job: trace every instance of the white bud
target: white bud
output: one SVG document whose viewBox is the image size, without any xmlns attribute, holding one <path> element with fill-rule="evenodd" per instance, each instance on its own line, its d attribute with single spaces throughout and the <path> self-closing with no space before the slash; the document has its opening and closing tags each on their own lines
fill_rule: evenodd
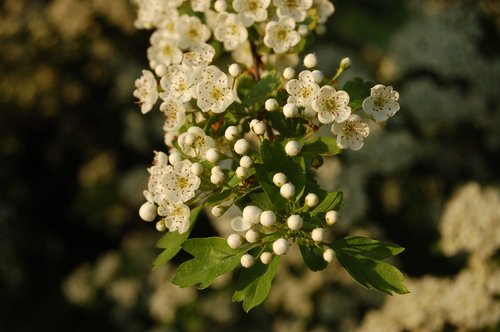
<svg viewBox="0 0 500 332">
<path fill-rule="evenodd" d="M 144 202 L 139 209 L 139 215 L 141 219 L 147 222 L 151 222 L 152 221 L 156 218 L 157 214 L 157 208 L 153 203 L 149 202 Z"/>
<path fill-rule="evenodd" d="M 283 72 L 283 76 L 286 80 L 290 80 L 294 78 L 296 74 L 295 69 L 291 67 L 286 67 Z"/>
<path fill-rule="evenodd" d="M 241 257 L 240 261 L 241 265 L 246 268 L 249 268 L 254 265 L 255 261 L 255 259 L 252 255 L 248 254 L 245 254 Z"/>
<path fill-rule="evenodd" d="M 272 226 L 275 222 L 276 220 L 276 216 L 274 212 L 272 211 L 263 211 L 260 215 L 260 223 L 264 226 L 268 227 Z"/>
<path fill-rule="evenodd" d="M 229 74 L 233 77 L 236 77 L 240 75 L 241 73 L 241 66 L 236 63 L 234 63 L 230 65 L 228 69 Z"/>
<path fill-rule="evenodd" d="M 216 148 L 211 148 L 209 149 L 208 149 L 205 155 L 205 159 L 206 158 L 208 162 L 214 163 L 219 160 L 220 155 Z"/>
<path fill-rule="evenodd" d="M 305 67 L 310 69 L 316 67 L 318 63 L 316 55 L 313 53 L 308 53 L 304 58 L 303 62 Z"/>
<path fill-rule="evenodd" d="M 250 146 L 248 141 L 243 138 L 240 139 L 235 142 L 234 147 L 234 151 L 239 154 L 241 155 L 246 154 Z"/>
<path fill-rule="evenodd" d="M 156 75 L 161 76 L 159 77 L 165 76 L 167 72 L 167 67 L 163 64 L 161 64 L 155 67 L 155 71 Z"/>
<path fill-rule="evenodd" d="M 216 184 L 214 185 L 219 185 L 223 183 L 224 181 L 224 173 L 222 172 L 212 172 L 210 179 L 211 183 Z"/>
<path fill-rule="evenodd" d="M 284 114 L 286 118 L 290 118 L 295 117 L 298 113 L 298 107 L 293 103 L 288 103 L 284 105 L 283 110 L 283 114 Z"/>
<path fill-rule="evenodd" d="M 247 222 L 244 222 L 241 216 L 236 216 L 231 220 L 230 225 L 233 230 L 237 232 L 242 232 L 246 231 L 251 228 L 252 224 Z"/>
<path fill-rule="evenodd" d="M 287 143 L 285 146 L 285 151 L 288 156 L 295 156 L 299 154 L 302 148 L 302 145 L 297 141 L 292 140 L 292 141 L 287 142 Z"/>
<path fill-rule="evenodd" d="M 237 127 L 235 126 L 229 126 L 225 131 L 225 138 L 230 141 L 234 141 L 235 139 L 239 137 L 239 131 Z"/>
<path fill-rule="evenodd" d="M 280 238 L 275 241 L 274 242 L 272 246 L 273 248 L 274 253 L 277 255 L 281 255 L 286 254 L 289 248 L 289 241 L 283 238 Z"/>
<path fill-rule="evenodd" d="M 224 214 L 225 210 L 221 205 L 216 205 L 212 207 L 211 211 L 212 215 L 216 217 L 220 217 Z"/>
<path fill-rule="evenodd" d="M 219 166 L 215 166 L 211 168 L 211 174 L 222 173 L 223 173 L 221 167 Z"/>
<path fill-rule="evenodd" d="M 248 174 L 248 168 L 247 168 L 240 166 L 238 166 L 235 172 L 237 177 L 241 179 L 246 177 Z"/>
<path fill-rule="evenodd" d="M 288 182 L 289 183 L 285 183 L 282 187 L 281 185 L 280 192 L 281 196 L 287 199 L 291 199 L 295 194 L 295 187 L 292 183 Z"/>
<path fill-rule="evenodd" d="M 164 232 L 166 230 L 166 226 L 163 219 L 159 221 L 155 224 L 157 231 L 162 232 Z"/>
<path fill-rule="evenodd" d="M 234 249 L 235 249 L 241 246 L 242 242 L 241 236 L 233 233 L 228 236 L 227 240 L 228 246 Z"/>
<path fill-rule="evenodd" d="M 299 25 L 298 29 L 298 33 L 303 37 L 307 35 L 309 33 L 309 29 L 308 29 L 307 25 L 303 24 L 301 25 Z"/>
<path fill-rule="evenodd" d="M 278 172 L 280 173 L 276 173 L 273 177 L 273 182 L 276 186 L 281 187 L 288 181 L 287 177 L 284 173 Z"/>
<path fill-rule="evenodd" d="M 263 264 L 266 265 L 270 263 L 272 259 L 272 253 L 266 251 L 261 254 L 260 259 Z"/>
<path fill-rule="evenodd" d="M 324 77 L 324 73 L 322 71 L 318 70 L 313 70 L 312 73 L 313 78 L 316 83 L 321 83 L 323 81 Z"/>
<path fill-rule="evenodd" d="M 327 262 L 329 263 L 333 262 L 333 261 L 335 257 L 335 253 L 333 249 L 329 248 L 323 252 L 323 259 Z"/>
<path fill-rule="evenodd" d="M 249 229 L 245 234 L 245 239 L 250 243 L 254 243 L 258 241 L 259 239 L 259 233 L 256 231 L 252 229 Z"/>
<path fill-rule="evenodd" d="M 191 134 L 187 133 L 184 138 L 184 140 L 183 140 L 186 145 L 191 146 L 195 143 L 195 137 Z"/>
<path fill-rule="evenodd" d="M 251 130 L 252 129 L 253 131 L 253 126 L 260 121 L 257 119 L 252 119 L 250 122 L 249 126 Z"/>
<path fill-rule="evenodd" d="M 279 105 L 276 99 L 272 98 L 270 98 L 265 101 L 265 109 L 268 111 L 272 111 L 276 110 L 279 106 Z"/>
<path fill-rule="evenodd" d="M 192 164 L 190 170 L 191 168 L 191 172 L 195 175 L 198 176 L 202 174 L 204 170 L 202 164 L 198 162 L 196 162 Z"/>
<path fill-rule="evenodd" d="M 172 151 L 169 156 L 169 161 L 171 165 L 175 165 L 178 162 L 182 160 L 182 158 L 181 154 L 177 151 Z"/>
<path fill-rule="evenodd" d="M 305 205 L 308 207 L 315 207 L 319 202 L 319 197 L 314 193 L 310 193 L 306 195 L 305 200 Z"/>
<path fill-rule="evenodd" d="M 242 218 L 243 222 L 246 222 L 251 224 L 255 224 L 259 223 L 259 218 L 262 211 L 259 207 L 252 205 L 248 205 L 243 209 L 242 214 Z"/>
<path fill-rule="evenodd" d="M 350 68 L 352 64 L 352 62 L 350 58 L 348 57 L 346 57 L 342 59 L 340 63 L 340 68 L 345 69 L 343 70 Z"/>
<path fill-rule="evenodd" d="M 326 230 L 322 228 L 315 228 L 311 233 L 311 237 L 313 241 L 318 242 L 323 242 L 326 234 Z"/>
<path fill-rule="evenodd" d="M 264 122 L 262 121 L 257 121 L 252 127 L 252 129 L 256 135 L 263 135 L 266 131 L 266 126 Z"/>
<path fill-rule="evenodd" d="M 337 222 L 338 216 L 336 211 L 335 210 L 331 210 L 327 212 L 325 216 L 326 223 L 331 226 L 335 224 Z"/>
<path fill-rule="evenodd" d="M 227 7 L 227 4 L 225 0 L 217 0 L 216 2 L 215 0 L 214 7 L 215 11 L 219 12 L 223 12 L 226 11 Z"/>
<path fill-rule="evenodd" d="M 252 161 L 251 157 L 247 156 L 242 156 L 240 159 L 239 163 L 241 167 L 249 168 L 253 165 L 253 161 Z"/>
<path fill-rule="evenodd" d="M 291 230 L 296 231 L 301 229 L 303 225 L 303 220 L 301 216 L 297 215 L 292 215 L 288 217 L 287 222 L 288 228 Z"/>
</svg>

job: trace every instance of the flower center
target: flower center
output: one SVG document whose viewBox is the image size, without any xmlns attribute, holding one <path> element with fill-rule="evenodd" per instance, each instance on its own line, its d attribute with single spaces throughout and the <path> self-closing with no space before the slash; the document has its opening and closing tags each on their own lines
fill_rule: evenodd
<svg viewBox="0 0 500 332">
<path fill-rule="evenodd" d="M 219 88 L 216 87 L 212 89 L 211 94 L 212 98 L 215 100 L 219 101 L 223 99 L 224 95 L 223 91 Z"/>
<path fill-rule="evenodd" d="M 283 40 L 285 40 L 287 37 L 287 30 L 286 30 L 282 28 L 283 29 L 279 29 L 276 34 L 278 39 Z"/>
<path fill-rule="evenodd" d="M 332 98 L 330 98 L 326 100 L 324 105 L 327 110 L 328 111 L 333 113 L 336 109 L 337 108 L 337 104 L 335 100 Z"/>
<path fill-rule="evenodd" d="M 248 3 L 248 10 L 254 12 L 259 8 L 258 1 L 256 0 L 249 0 Z"/>
<path fill-rule="evenodd" d="M 178 177 L 176 183 L 177 187 L 181 189 L 184 189 L 188 187 L 189 183 L 188 179 L 185 177 Z"/>
<path fill-rule="evenodd" d="M 293 7 L 293 8 L 297 7 L 297 3 L 296 0 L 285 0 L 284 3 L 285 6 L 288 7 Z"/>
<path fill-rule="evenodd" d="M 378 96 L 376 97 L 375 97 L 373 102 L 374 106 L 378 108 L 379 109 L 385 106 L 386 102 L 386 101 L 383 97 L 379 96 Z"/>
</svg>

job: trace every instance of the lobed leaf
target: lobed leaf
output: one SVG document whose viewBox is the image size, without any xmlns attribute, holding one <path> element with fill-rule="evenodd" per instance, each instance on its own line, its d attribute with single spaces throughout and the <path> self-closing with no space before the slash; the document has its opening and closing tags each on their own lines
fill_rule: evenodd
<svg viewBox="0 0 500 332">
<path fill-rule="evenodd" d="M 342 89 L 347 92 L 350 97 L 350 101 L 349 106 L 354 110 L 361 108 L 363 101 L 366 97 L 370 96 L 370 89 L 374 84 L 370 82 L 364 80 L 358 77 L 359 78 L 354 78 L 345 83 Z"/>
<path fill-rule="evenodd" d="M 260 104 L 264 103 L 267 98 L 279 87 L 280 87 L 281 83 L 276 71 L 274 70 L 266 76 L 262 78 L 252 87 L 250 89 L 247 94 L 242 100 L 243 104 L 249 106 L 256 104 Z"/>
<path fill-rule="evenodd" d="M 343 202 L 343 193 L 341 192 L 328 192 L 325 197 L 311 212 L 311 214 L 315 215 L 316 214 L 324 213 L 331 210 L 337 210 L 342 206 Z"/>
<path fill-rule="evenodd" d="M 316 247 L 312 247 L 308 245 L 304 244 L 299 244 L 300 250 L 305 263 L 308 268 L 313 271 L 320 271 L 326 268 L 328 264 L 323 258 L 323 249 Z"/>
<path fill-rule="evenodd" d="M 318 137 L 314 139 L 305 143 L 302 149 L 302 152 L 305 153 L 319 154 L 323 156 L 333 156 L 337 155 L 343 151 L 337 146 L 336 137 Z"/>
</svg>

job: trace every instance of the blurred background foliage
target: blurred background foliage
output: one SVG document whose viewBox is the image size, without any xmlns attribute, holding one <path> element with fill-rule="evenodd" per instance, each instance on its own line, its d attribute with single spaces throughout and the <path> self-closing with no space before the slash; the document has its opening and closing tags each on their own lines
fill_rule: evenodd
<svg viewBox="0 0 500 332">
<path fill-rule="evenodd" d="M 143 117 L 132 99 L 133 82 L 147 66 L 146 51 L 150 32 L 134 30 L 134 4 L 128 0 L 4 0 L 0 6 L 0 295 L 0 331 L 404 331 L 492 331 L 500 328 L 500 273 L 499 269 L 500 219 L 500 3 L 493 0 L 462 1 L 428 0 L 335 1 L 336 13 L 328 23 L 327 34 L 320 36 L 314 49 L 326 74 L 332 74 L 341 58 L 350 55 L 354 65 L 343 80 L 359 76 L 395 87 L 400 92 L 402 109 L 385 128 L 375 127 L 363 150 L 326 161 L 318 173 L 330 189 L 342 189 L 347 197 L 337 235 L 360 234 L 392 241 L 408 248 L 394 262 L 407 276 L 411 295 L 389 297 L 363 289 L 352 281 L 335 263 L 322 273 L 306 272 L 297 253 L 287 254 L 267 302 L 247 315 L 231 299 L 229 275 L 204 292 L 177 288 L 168 282 L 173 264 L 151 272 L 151 262 L 158 252 L 153 246 L 159 235 L 152 225 L 140 222 L 137 214 L 153 149 L 163 150 L 160 113 Z M 220 226 L 204 217 L 199 236 L 220 231 Z"/>
</svg>

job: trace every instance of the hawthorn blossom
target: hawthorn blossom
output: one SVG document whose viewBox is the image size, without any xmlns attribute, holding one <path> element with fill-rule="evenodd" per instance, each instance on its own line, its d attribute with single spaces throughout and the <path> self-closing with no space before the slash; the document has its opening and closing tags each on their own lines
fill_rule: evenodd
<svg viewBox="0 0 500 332">
<path fill-rule="evenodd" d="M 200 178 L 191 172 L 191 166 L 192 164 L 189 160 L 185 159 L 176 163 L 169 169 L 170 171 L 163 175 L 161 182 L 165 189 L 164 202 L 173 203 L 182 203 L 186 202 L 195 196 L 195 192 L 199 187 L 201 182 Z M 159 208 L 159 213 L 161 213 Z"/>
<path fill-rule="evenodd" d="M 155 77 L 151 71 L 147 70 L 142 70 L 142 76 L 134 82 L 136 88 L 133 93 L 134 97 L 138 99 L 141 106 L 141 112 L 144 114 L 148 113 L 152 109 L 158 98 L 157 83 Z"/>
<path fill-rule="evenodd" d="M 236 96 L 234 91 L 230 83 L 227 75 L 214 66 L 209 66 L 205 72 L 205 81 L 200 83 L 196 87 L 197 106 L 204 112 L 209 112 L 220 113 L 224 112 L 229 105 L 232 104 Z"/>
<path fill-rule="evenodd" d="M 179 15 L 177 9 L 184 0 L 138 0 L 138 9 L 137 18 L 134 23 L 135 27 L 141 29 L 139 28 L 151 29 L 155 27 L 158 28 L 164 27 L 166 22 Z"/>
<path fill-rule="evenodd" d="M 192 92 L 193 82 L 191 73 L 180 65 L 172 65 L 167 68 L 165 75 L 161 78 L 160 83 L 161 87 L 166 91 L 160 93 L 160 97 L 164 100 L 174 99 L 182 103 L 187 102 L 192 99 Z"/>
<path fill-rule="evenodd" d="M 218 14 L 217 19 L 217 23 L 214 29 L 214 35 L 215 39 L 223 43 L 225 50 L 230 51 L 234 50 L 248 39 L 248 32 L 243 23 L 236 14 L 223 12 Z"/>
<path fill-rule="evenodd" d="M 177 130 L 183 126 L 185 122 L 185 108 L 183 104 L 178 102 L 174 100 L 168 100 L 163 102 L 160 106 L 160 110 L 164 115 L 164 120 L 165 120 L 164 124 L 163 129 L 167 131 L 172 131 Z"/>
<path fill-rule="evenodd" d="M 295 29 L 295 21 L 292 17 L 286 16 L 285 17 L 281 17 L 279 21 L 272 21 L 268 22 L 265 29 L 264 44 L 269 47 L 273 49 L 275 53 L 285 53 L 291 48 L 295 47 L 299 43 L 301 38 L 299 33 Z"/>
<path fill-rule="evenodd" d="M 356 151 L 361 149 L 364 144 L 364 140 L 369 134 L 369 129 L 368 124 L 362 121 L 361 117 L 356 114 L 351 114 L 348 119 L 344 122 L 340 123 L 334 122 L 331 129 L 333 133 L 337 135 L 337 146 L 342 149 L 348 148 Z"/>
<path fill-rule="evenodd" d="M 326 85 L 320 89 L 318 94 L 312 102 L 312 107 L 318 114 L 318 120 L 324 124 L 328 124 L 334 121 L 338 123 L 346 121 L 351 114 L 351 108 L 348 106 L 350 98 L 346 91 L 337 91 L 332 86 Z"/>
<path fill-rule="evenodd" d="M 148 170 L 150 177 L 148 183 L 148 189 L 143 192 L 144 195 L 148 202 L 158 204 L 164 201 L 166 189 L 162 183 L 163 176 L 172 171 L 172 166 L 168 164 L 168 157 L 164 152 L 155 152 L 155 156 L 153 160 L 153 164 Z"/>
<path fill-rule="evenodd" d="M 170 31 L 163 29 L 157 29 L 152 35 L 150 39 L 151 46 L 147 49 L 147 56 L 149 60 L 150 66 L 153 69 L 157 67 L 158 65 L 163 64 L 168 67 L 171 64 L 177 64 L 181 62 L 183 55 L 182 51 L 178 48 L 177 43 L 174 39 Z"/>
<path fill-rule="evenodd" d="M 191 7 L 194 12 L 205 12 L 209 10 L 210 8 L 210 6 L 211 0 L 190 0 Z"/>
<path fill-rule="evenodd" d="M 334 13 L 335 9 L 334 5 L 333 4 L 330 0 L 314 0 L 314 5 L 317 9 L 317 13 L 318 13 L 320 17 L 318 21 L 318 23 L 322 24 L 326 23 L 327 19 Z"/>
<path fill-rule="evenodd" d="M 312 101 L 316 96 L 319 90 L 319 85 L 315 81 L 312 72 L 308 70 L 304 70 L 299 74 L 298 79 L 292 79 L 286 83 L 286 90 L 290 95 L 287 101 L 288 103 L 292 103 L 300 107 L 304 107 L 310 110 Z"/>
<path fill-rule="evenodd" d="M 233 0 L 233 8 L 240 16 L 245 26 L 247 27 L 251 26 L 255 22 L 261 22 L 266 20 L 268 16 L 267 8 L 268 8 L 272 0 Z"/>
<path fill-rule="evenodd" d="M 285 17 L 291 17 L 297 22 L 303 22 L 307 15 L 307 10 L 313 5 L 313 0 L 273 0 L 274 5 L 277 7 L 277 13 L 280 18 Z"/>
<path fill-rule="evenodd" d="M 180 235 L 184 233 L 189 229 L 189 222 L 190 210 L 188 206 L 182 203 L 165 203 L 158 208 L 158 214 L 161 216 L 165 216 L 163 220 L 166 226 L 170 232 L 178 231 Z"/>
<path fill-rule="evenodd" d="M 399 93 L 393 90 L 392 86 L 387 87 L 381 84 L 378 84 L 371 88 L 370 96 L 365 99 L 362 104 L 362 107 L 366 114 L 371 115 L 375 121 L 379 122 L 384 121 L 399 111 L 400 107 L 397 101 L 399 98 Z"/>
<path fill-rule="evenodd" d="M 183 153 L 191 157 L 197 158 L 204 158 L 208 150 L 215 147 L 215 143 L 213 139 L 205 134 L 202 128 L 196 126 L 192 126 L 186 132 L 181 134 L 177 139 L 178 144 Z"/>
<path fill-rule="evenodd" d="M 177 22 L 175 26 L 176 31 L 178 36 L 178 44 L 180 48 L 185 50 L 190 49 L 202 43 L 204 43 L 210 38 L 211 32 L 209 28 L 204 24 L 202 22 L 198 17 L 194 16 L 182 15 Z"/>
</svg>

